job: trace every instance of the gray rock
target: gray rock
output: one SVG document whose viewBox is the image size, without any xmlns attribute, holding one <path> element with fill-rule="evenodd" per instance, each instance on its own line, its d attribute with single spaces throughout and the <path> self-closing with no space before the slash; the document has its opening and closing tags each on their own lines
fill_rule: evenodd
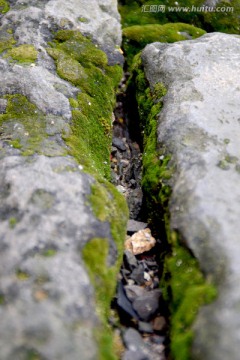
<svg viewBox="0 0 240 360">
<path fill-rule="evenodd" d="M 214 33 L 205 35 L 197 40 L 180 42 L 170 45 L 156 43 L 146 46 L 142 56 L 146 74 L 151 86 L 158 82 L 163 82 L 168 91 L 164 99 L 164 105 L 159 117 L 158 142 L 166 147 L 166 152 L 172 156 L 172 164 L 177 170 L 171 180 L 173 190 L 170 203 L 171 227 L 178 230 L 186 243 L 198 259 L 204 272 L 218 284 L 219 296 L 215 302 L 203 308 L 195 325 L 195 336 L 193 351 L 196 359 L 215 360 L 228 358 L 232 360 L 239 360 L 240 319 L 239 314 L 240 288 L 239 284 L 240 276 L 240 246 L 239 242 L 240 224 L 239 220 L 240 206 L 239 170 L 240 149 L 239 145 L 240 129 L 240 109 L 239 105 L 240 87 L 240 71 L 239 67 L 240 49 L 240 36 Z"/>
<path fill-rule="evenodd" d="M 134 309 L 137 313 L 141 319 L 147 322 L 154 316 L 159 309 L 159 302 L 161 297 L 161 293 L 160 289 L 155 289 L 151 291 L 150 291 L 143 295 L 138 297 L 134 300 L 132 304 Z"/>
</svg>

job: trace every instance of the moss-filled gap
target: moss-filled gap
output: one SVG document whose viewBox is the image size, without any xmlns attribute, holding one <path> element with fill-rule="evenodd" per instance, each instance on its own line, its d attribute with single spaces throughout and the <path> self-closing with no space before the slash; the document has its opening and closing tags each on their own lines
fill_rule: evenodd
<svg viewBox="0 0 240 360">
<path fill-rule="evenodd" d="M 157 118 L 162 106 L 162 97 L 167 93 L 163 83 L 156 83 L 154 88 L 150 88 L 145 76 L 141 60 L 141 53 L 135 56 L 131 69 L 131 75 L 129 81 L 128 88 L 130 103 L 137 103 L 137 108 L 130 110 L 134 116 L 129 119 L 134 129 L 134 120 L 139 119 L 141 132 L 143 148 L 143 168 L 142 185 L 144 196 L 144 210 L 147 221 L 151 226 L 153 233 L 159 235 L 162 241 L 159 258 L 163 274 L 161 282 L 161 287 L 164 293 L 164 297 L 168 305 L 170 328 L 168 341 L 169 351 L 166 355 L 175 360 L 191 360 L 191 346 L 193 339 L 192 325 L 201 306 L 215 300 L 217 293 L 215 286 L 206 279 L 200 269 L 198 262 L 190 251 L 185 246 L 181 236 L 170 228 L 170 214 L 168 205 L 171 194 L 171 177 L 174 172 L 174 165 L 171 154 L 167 152 L 165 147 L 157 143 Z"/>
</svg>

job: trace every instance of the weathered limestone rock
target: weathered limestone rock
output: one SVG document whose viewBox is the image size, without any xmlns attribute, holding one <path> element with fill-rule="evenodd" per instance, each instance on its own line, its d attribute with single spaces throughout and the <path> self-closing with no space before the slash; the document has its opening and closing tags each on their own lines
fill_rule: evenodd
<svg viewBox="0 0 240 360">
<path fill-rule="evenodd" d="M 158 117 L 158 143 L 165 148 L 166 154 L 171 155 L 171 164 L 175 170 L 171 180 L 172 192 L 170 200 L 171 228 L 177 230 L 199 261 L 204 273 L 217 284 L 219 292 L 217 300 L 202 309 L 195 324 L 195 337 L 193 348 L 193 359 L 209 360 L 228 359 L 239 360 L 240 319 L 239 314 L 240 292 L 240 247 L 239 243 L 240 225 L 239 217 L 240 211 L 240 190 L 239 186 L 240 152 L 239 140 L 240 134 L 240 109 L 239 105 L 240 87 L 240 71 L 239 67 L 240 51 L 240 36 L 213 33 L 205 35 L 197 40 L 179 42 L 171 45 L 155 43 L 149 45 L 143 50 L 142 58 L 146 76 L 152 88 L 160 81 L 167 87 L 167 93 L 163 100 L 163 107 Z"/>
<path fill-rule="evenodd" d="M 24 0 L 18 1 L 10 0 L 10 11 L 1 16 L 0 37 L 0 255 L 0 360 L 32 359 L 93 360 L 103 358 L 98 342 L 111 352 L 111 344 L 107 342 L 104 324 L 111 295 L 114 290 L 114 275 L 117 271 L 117 260 L 124 236 L 127 213 L 125 202 L 104 178 L 105 169 L 109 168 L 111 118 L 114 94 L 114 87 L 109 78 L 114 76 L 117 67 L 107 65 L 107 56 L 99 50 L 98 46 L 107 48 L 112 63 L 118 62 L 114 47 L 120 44 L 121 34 L 116 1 L 100 1 Z M 94 136 L 99 132 L 105 153 L 99 155 Z M 57 31 L 61 32 L 62 39 L 55 42 L 56 47 L 52 50 L 51 57 L 48 53 Z M 75 30 L 91 36 L 99 44 L 94 45 Z M 63 49 L 59 44 L 70 46 L 74 40 L 74 50 Z M 107 294 L 101 303 L 99 288 Z M 86 58 L 86 51 L 90 51 L 95 59 Z M 100 78 L 105 85 L 104 93 L 101 87 Z M 92 141 L 96 151 L 86 151 L 92 148 Z M 96 282 L 95 272 L 99 274 Z M 79 53 L 74 52 L 77 46 Z"/>
</svg>

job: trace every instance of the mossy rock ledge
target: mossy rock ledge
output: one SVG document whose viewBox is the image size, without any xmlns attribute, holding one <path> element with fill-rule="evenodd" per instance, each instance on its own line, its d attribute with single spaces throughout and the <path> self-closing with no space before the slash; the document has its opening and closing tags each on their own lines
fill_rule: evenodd
<svg viewBox="0 0 240 360">
<path fill-rule="evenodd" d="M 240 152 L 239 143 L 240 130 L 239 125 L 240 111 L 239 107 L 240 79 L 238 60 L 240 53 L 240 36 L 217 33 L 203 35 L 199 39 L 182 41 L 172 44 L 155 43 L 147 45 L 140 55 L 135 56 L 132 68 L 133 74 L 129 84 L 135 87 L 141 122 L 144 128 L 143 189 L 151 209 L 162 208 L 168 240 L 172 251 L 165 259 L 163 285 L 164 295 L 169 302 L 171 311 L 170 322 L 171 351 L 175 360 L 194 359 L 198 360 L 239 359 L 240 320 L 239 316 L 240 288 L 239 284 L 240 274 L 239 260 L 240 256 L 239 236 L 240 230 L 239 214 L 240 210 L 239 201 L 240 194 L 239 185 Z M 162 219 L 158 216 L 159 225 Z M 157 216 L 155 212 L 155 224 Z"/>
<path fill-rule="evenodd" d="M 121 55 L 118 48 L 122 39 L 116 1 L 105 1 L 106 8 L 98 1 L 71 0 L 41 1 L 1 1 L 0 55 L 0 223 L 0 360 L 67 360 L 78 360 L 115 359 L 111 331 L 108 325 L 110 302 L 114 293 L 128 215 L 127 206 L 122 196 L 109 182 L 112 111 L 115 103 L 115 91 L 122 76 Z M 106 48 L 106 53 L 100 49 Z"/>
</svg>

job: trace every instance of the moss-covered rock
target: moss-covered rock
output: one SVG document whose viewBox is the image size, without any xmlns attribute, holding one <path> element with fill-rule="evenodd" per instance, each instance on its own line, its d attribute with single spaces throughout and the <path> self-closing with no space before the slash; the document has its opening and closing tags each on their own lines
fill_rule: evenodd
<svg viewBox="0 0 240 360">
<path fill-rule="evenodd" d="M 0 29 L 0 53 L 1 53 L 5 50 L 10 49 L 12 48 L 15 43 L 16 45 L 16 41 L 13 36 L 12 31 L 10 28 L 7 30 Z"/>
<path fill-rule="evenodd" d="M 106 54 L 102 51 L 88 39 L 75 31 L 59 31 L 56 35 L 55 40 L 51 45 L 52 47 L 48 49 L 48 53 L 55 59 L 59 76 L 68 81 L 79 88 L 79 93 L 76 99 L 71 99 L 70 103 L 72 107 L 72 131 L 71 135 L 65 138 L 66 142 L 70 149 L 70 153 L 90 172 L 110 179 L 110 168 L 109 164 L 110 158 L 111 134 L 112 113 L 115 101 L 115 90 L 122 76 L 122 69 L 119 65 L 108 66 Z"/>
<path fill-rule="evenodd" d="M 47 136 L 46 131 L 46 120 L 44 114 L 33 104 L 24 96 L 19 94 L 14 95 L 5 95 L 4 98 L 8 100 L 5 114 L 0 114 L 0 124 L 2 131 L 1 138 L 10 142 L 11 146 L 20 150 L 23 155 L 31 155 L 37 152 L 41 152 L 41 145 L 43 141 Z"/>
<path fill-rule="evenodd" d="M 112 113 L 115 103 L 115 92 L 122 75 L 121 66 L 108 66 L 108 58 L 112 65 L 118 62 L 115 46 L 120 46 L 121 31 L 115 2 L 107 1 L 106 7 L 100 7 L 97 0 L 86 6 L 85 1 L 73 0 L 70 5 L 62 0 L 56 2 L 48 1 L 33 1 L 31 6 L 14 1 L 9 1 L 12 11 L 4 17 L 0 28 L 1 86 L 0 110 L 1 186 L 1 246 L 7 249 L 0 261 L 4 270 L 1 276 L 18 287 L 14 298 L 8 295 L 5 288 L 0 288 L 0 304 L 3 315 L 1 319 L 1 358 L 41 359 L 45 358 L 96 359 L 114 359 L 113 336 L 107 321 L 112 297 L 114 293 L 122 254 L 128 212 L 125 200 L 105 179 L 110 177 L 110 160 Z M 90 40 L 77 31 L 61 31 L 52 35 L 51 29 L 70 28 L 82 30 L 107 49 L 108 57 Z M 0 0 L 0 9 L 6 11 L 1 6 L 8 3 Z M 15 316 L 9 321 L 14 306 Z M 11 343 L 6 340 L 10 333 Z M 25 335 L 19 340 L 20 333 Z"/>
<path fill-rule="evenodd" d="M 1 13 L 3 14 L 9 11 L 9 5 L 8 1 L 4 0 L 0 0 L 0 15 Z"/>
<path fill-rule="evenodd" d="M 14 47 L 6 52 L 5 57 L 9 57 L 13 59 L 20 63 L 34 63 L 37 59 L 38 53 L 34 46 L 32 45 L 26 44 L 25 44 L 18 46 Z"/>
<path fill-rule="evenodd" d="M 123 29 L 123 47 L 125 52 L 127 56 L 127 60 L 130 64 L 134 55 L 135 55 L 149 43 L 156 42 L 165 42 L 172 43 L 178 41 L 185 40 L 190 38 L 194 39 L 203 35 L 205 31 L 201 29 L 188 24 L 180 23 L 167 23 L 169 24 L 161 25 L 157 24 L 139 25 L 131 26 Z"/>
</svg>

